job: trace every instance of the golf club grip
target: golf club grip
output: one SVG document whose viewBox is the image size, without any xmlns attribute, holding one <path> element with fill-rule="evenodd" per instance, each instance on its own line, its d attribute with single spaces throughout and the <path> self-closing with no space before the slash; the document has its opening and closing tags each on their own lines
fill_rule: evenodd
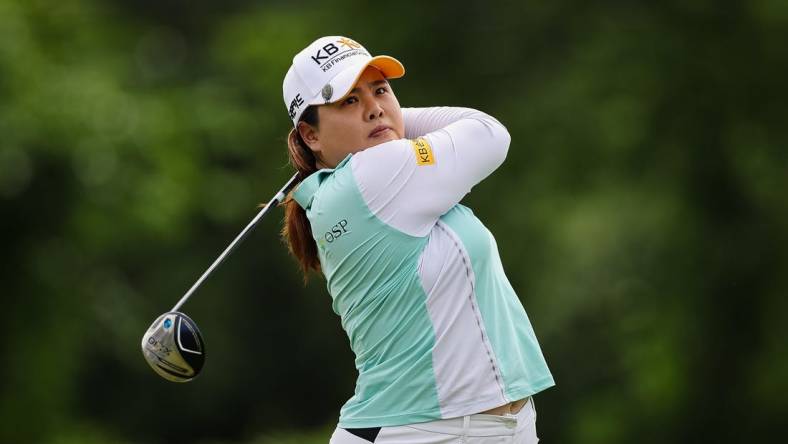
<svg viewBox="0 0 788 444">
<path fill-rule="evenodd" d="M 197 280 L 172 309 L 171 311 L 178 311 L 180 308 L 200 286 L 215 268 L 224 261 L 224 260 L 235 248 L 253 229 L 266 213 L 271 209 L 283 201 L 286 195 L 295 185 L 299 174 L 295 173 L 290 179 L 261 210 L 217 258 L 201 276 Z"/>
</svg>

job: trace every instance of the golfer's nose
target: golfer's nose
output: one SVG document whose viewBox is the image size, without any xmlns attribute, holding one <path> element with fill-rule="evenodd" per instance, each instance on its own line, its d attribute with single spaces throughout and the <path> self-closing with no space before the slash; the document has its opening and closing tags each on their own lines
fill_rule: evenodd
<svg viewBox="0 0 788 444">
<path fill-rule="evenodd" d="M 384 113 L 384 109 L 377 100 L 373 99 L 368 102 L 366 113 L 368 122 L 382 117 Z"/>
</svg>

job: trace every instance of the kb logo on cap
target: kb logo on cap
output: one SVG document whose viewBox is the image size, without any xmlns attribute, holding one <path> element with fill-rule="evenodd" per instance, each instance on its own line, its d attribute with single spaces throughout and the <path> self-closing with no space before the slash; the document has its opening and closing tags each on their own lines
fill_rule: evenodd
<svg viewBox="0 0 788 444">
<path fill-rule="evenodd" d="M 322 65 L 322 62 L 327 60 L 333 55 L 340 51 L 340 47 L 338 47 L 333 43 L 329 43 L 320 49 L 319 49 L 315 55 L 311 56 L 312 60 L 318 65 Z M 361 45 L 354 41 L 348 38 L 342 38 L 335 43 L 340 43 L 340 46 L 345 47 L 349 49 L 356 49 L 361 48 Z"/>
</svg>

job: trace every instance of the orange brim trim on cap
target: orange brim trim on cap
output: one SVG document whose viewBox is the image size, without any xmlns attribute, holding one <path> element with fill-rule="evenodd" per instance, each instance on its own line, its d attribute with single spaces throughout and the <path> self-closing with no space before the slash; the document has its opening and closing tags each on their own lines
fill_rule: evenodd
<svg viewBox="0 0 788 444">
<path fill-rule="evenodd" d="M 341 101 L 352 91 L 353 87 L 358 81 L 360 77 L 368 66 L 373 66 L 381 71 L 381 72 L 386 79 L 390 79 L 403 77 L 405 73 L 405 69 L 402 63 L 390 56 L 384 55 L 373 57 L 370 61 L 363 65 L 356 75 L 346 92 L 339 98 L 330 103 L 335 103 Z"/>
<path fill-rule="evenodd" d="M 374 66 L 381 70 L 386 78 L 399 78 L 405 75 L 405 69 L 401 62 L 394 58 L 386 55 L 374 56 L 366 66 Z"/>
</svg>

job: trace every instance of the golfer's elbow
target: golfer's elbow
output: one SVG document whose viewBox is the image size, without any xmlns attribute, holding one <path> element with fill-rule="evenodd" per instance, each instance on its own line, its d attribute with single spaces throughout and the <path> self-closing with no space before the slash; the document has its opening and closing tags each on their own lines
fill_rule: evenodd
<svg viewBox="0 0 788 444">
<path fill-rule="evenodd" d="M 500 159 L 500 163 L 503 163 L 508 153 L 509 148 L 511 141 L 511 136 L 506 127 L 496 120 L 497 125 L 496 136 L 496 141 L 495 145 Z"/>
<path fill-rule="evenodd" d="M 486 138 L 488 142 L 486 155 L 491 157 L 491 161 L 495 163 L 496 167 L 501 165 L 505 159 L 511 142 L 511 136 L 505 126 L 492 116 L 480 112 L 477 118 L 479 122 L 483 124 Z"/>
</svg>

